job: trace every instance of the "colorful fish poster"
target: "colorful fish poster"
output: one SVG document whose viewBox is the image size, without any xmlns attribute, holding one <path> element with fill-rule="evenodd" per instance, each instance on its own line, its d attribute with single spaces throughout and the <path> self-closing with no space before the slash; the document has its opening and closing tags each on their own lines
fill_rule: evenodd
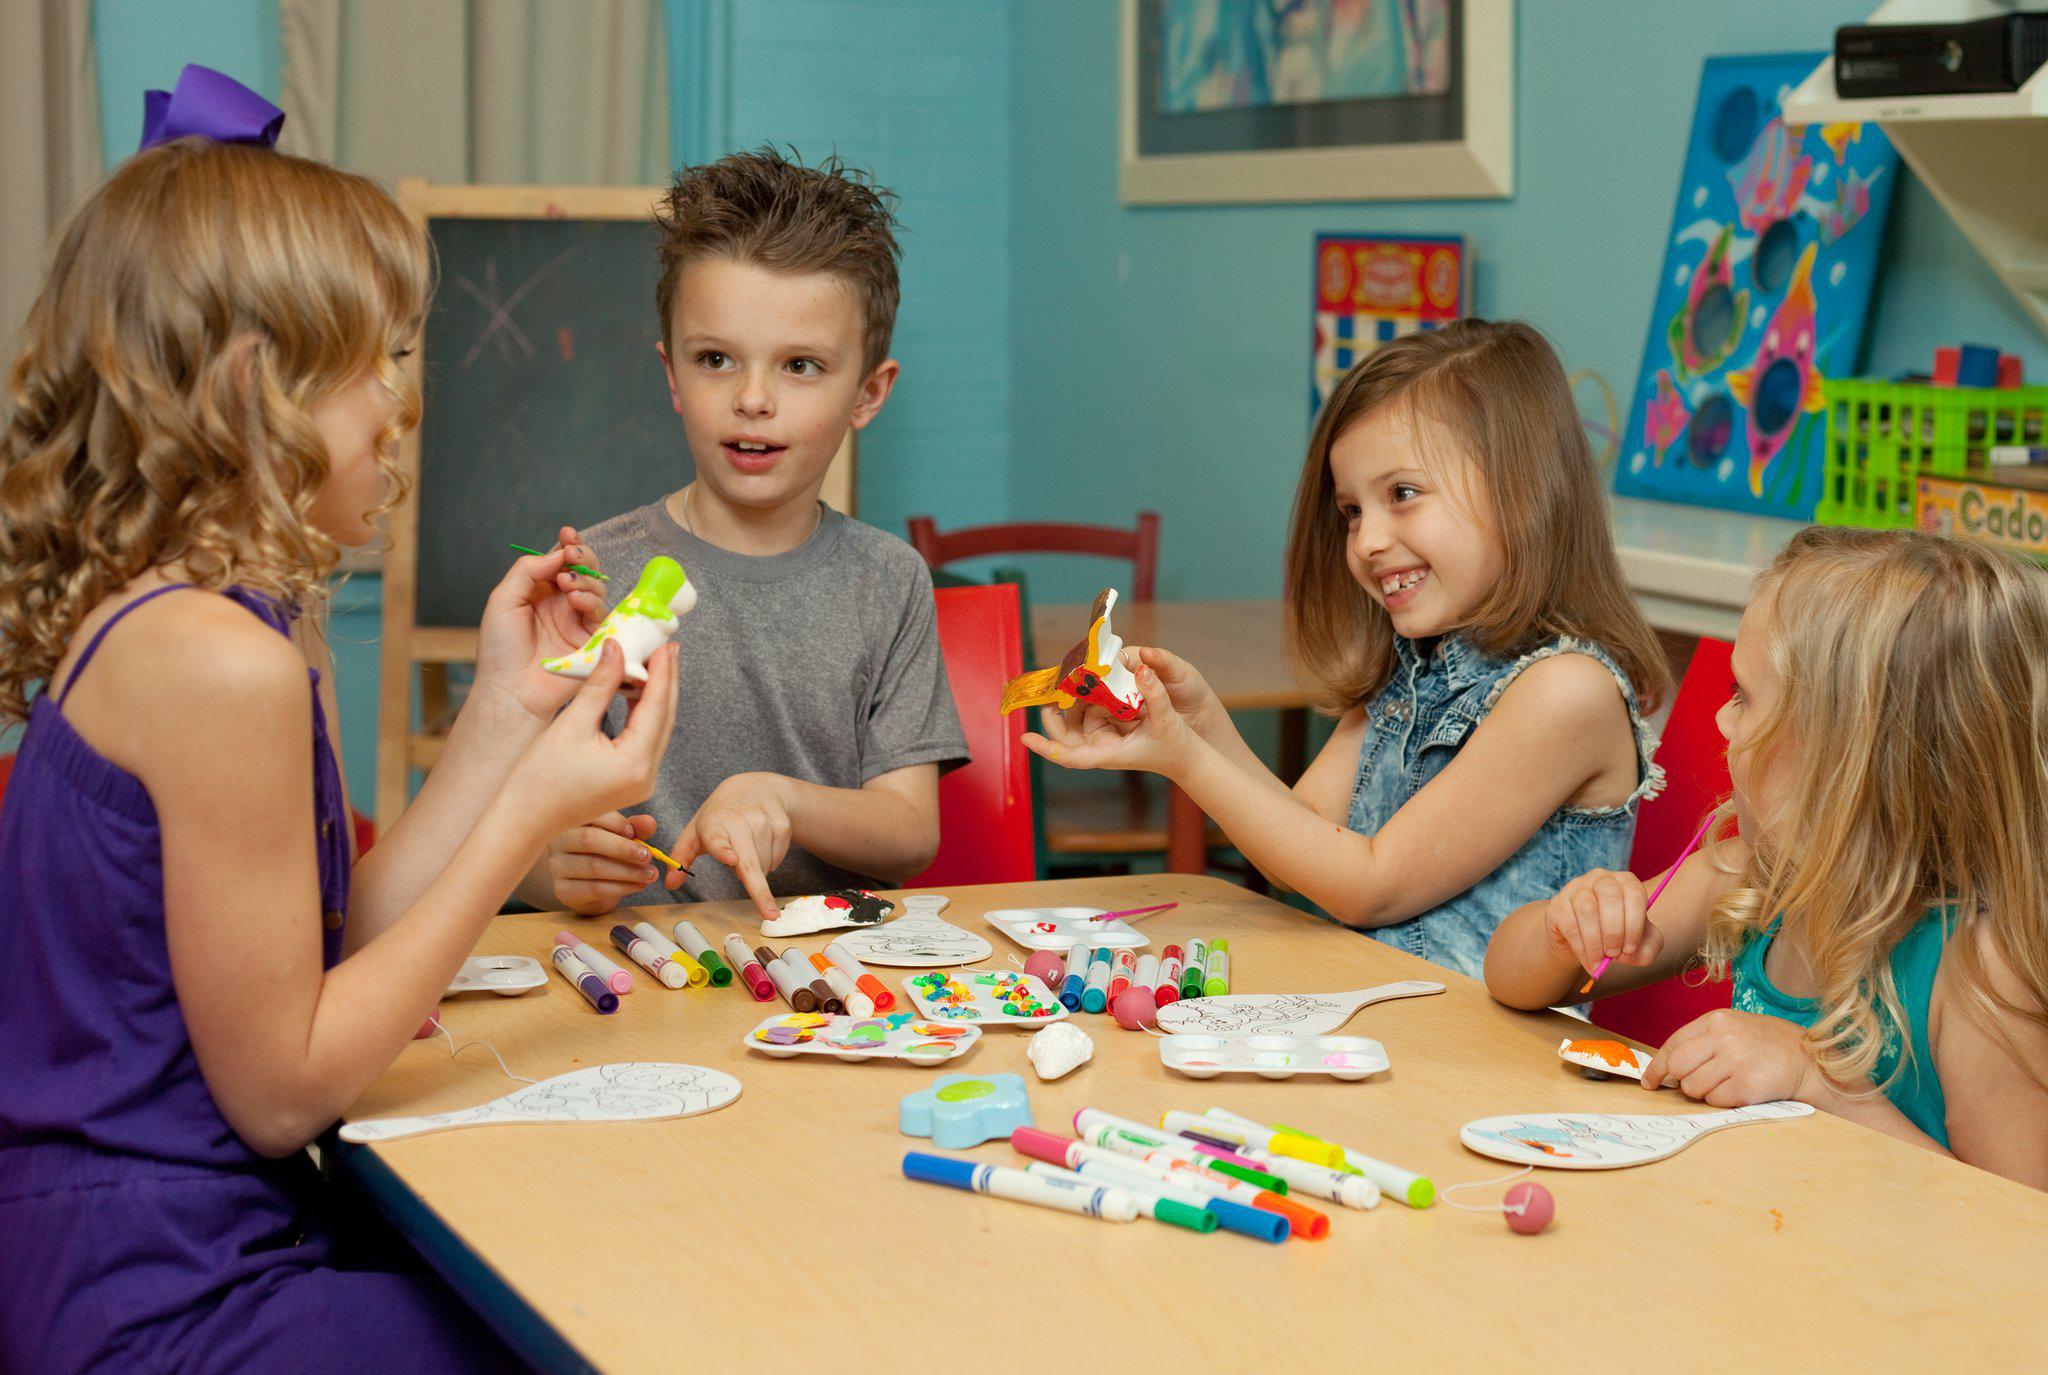
<svg viewBox="0 0 2048 1375">
<path fill-rule="evenodd" d="M 1790 125 L 1782 118 L 1781 100 L 1824 58 L 1819 53 L 1713 58 L 1705 63 L 1676 206 L 1641 369 L 1616 467 L 1617 493 L 1809 520 L 1820 496 L 1825 427 L 1822 379 L 1852 373 L 1857 365 L 1880 244 L 1899 167 L 1897 155 L 1876 125 Z"/>
<path fill-rule="evenodd" d="M 1310 416 L 1317 414 L 1323 400 L 1351 367 L 1381 343 L 1420 329 L 1433 329 L 1468 312 L 1470 256 L 1461 237 L 1422 238 L 1324 234 L 1316 237 Z"/>
</svg>

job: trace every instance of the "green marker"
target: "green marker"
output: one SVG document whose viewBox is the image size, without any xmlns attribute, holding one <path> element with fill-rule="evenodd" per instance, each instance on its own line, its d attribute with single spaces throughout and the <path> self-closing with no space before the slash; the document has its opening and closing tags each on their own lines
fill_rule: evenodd
<svg viewBox="0 0 2048 1375">
<path fill-rule="evenodd" d="M 601 581 L 609 581 L 608 576 L 594 569 L 578 564 L 569 564 L 566 569 L 573 572 L 597 578 Z M 511 543 L 509 547 L 515 551 L 527 555 L 544 557 L 547 555 L 542 551 Z"/>
<path fill-rule="evenodd" d="M 1210 949 L 1205 964 L 1201 991 L 1206 996 L 1221 996 L 1229 993 L 1229 953 L 1227 940 L 1217 940 Z"/>
<path fill-rule="evenodd" d="M 1198 997 L 1203 995 L 1209 947 L 1208 942 L 1201 938 L 1194 938 L 1188 943 L 1186 961 L 1181 977 L 1179 988 L 1180 997 L 1184 999 Z"/>
<path fill-rule="evenodd" d="M 675 939 L 680 948 L 704 967 L 712 987 L 724 987 L 730 985 L 735 973 L 713 950 L 690 921 L 677 921 L 674 926 Z"/>
<path fill-rule="evenodd" d="M 1384 1195 L 1415 1209 L 1429 1208 L 1435 1200 L 1435 1188 L 1431 1180 L 1369 1156 L 1341 1147 L 1336 1148 L 1342 1152 L 1345 1172 L 1360 1175 L 1370 1180 Z M 1275 1129 L 1308 1136 L 1295 1129 L 1276 1123 Z"/>
</svg>

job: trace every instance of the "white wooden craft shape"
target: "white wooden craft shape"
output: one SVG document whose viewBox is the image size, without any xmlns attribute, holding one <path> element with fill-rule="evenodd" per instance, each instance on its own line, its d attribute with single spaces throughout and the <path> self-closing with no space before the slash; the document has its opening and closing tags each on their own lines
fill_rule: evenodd
<svg viewBox="0 0 2048 1375">
<path fill-rule="evenodd" d="M 1181 999 L 1158 1011 L 1158 1025 L 1163 1031 L 1220 1033 L 1285 1032 L 1307 1036 L 1324 1035 L 1340 1029 L 1359 1009 L 1380 1001 L 1444 993 L 1445 985 L 1429 981 L 1406 980 L 1354 991 L 1323 994 L 1231 994 Z"/>
<path fill-rule="evenodd" d="M 1753 1122 L 1779 1121 L 1810 1116 L 1815 1110 L 1805 1103 L 1778 1101 L 1727 1110 L 1680 1115 L 1567 1113 L 1518 1114 L 1479 1119 L 1462 1127 L 1459 1140 L 1475 1152 L 1515 1164 L 1582 1170 L 1622 1168 L 1667 1158 L 1712 1131 Z"/>
<path fill-rule="evenodd" d="M 478 1106 L 427 1116 L 384 1118 L 350 1122 L 340 1128 L 341 1140 L 354 1143 L 379 1142 L 460 1127 L 512 1123 L 638 1121 L 691 1116 L 724 1107 L 738 1097 L 742 1087 L 732 1075 L 704 1067 L 666 1062 L 621 1062 L 578 1069 L 525 1087 Z"/>
</svg>

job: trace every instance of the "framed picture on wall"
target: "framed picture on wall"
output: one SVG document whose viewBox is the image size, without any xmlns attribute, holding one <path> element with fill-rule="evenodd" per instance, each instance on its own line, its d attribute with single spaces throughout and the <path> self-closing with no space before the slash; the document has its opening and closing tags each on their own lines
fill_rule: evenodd
<svg viewBox="0 0 2048 1375">
<path fill-rule="evenodd" d="M 1122 0 L 1120 185 L 1123 201 L 1136 204 L 1506 198 L 1513 192 L 1514 0 Z"/>
</svg>

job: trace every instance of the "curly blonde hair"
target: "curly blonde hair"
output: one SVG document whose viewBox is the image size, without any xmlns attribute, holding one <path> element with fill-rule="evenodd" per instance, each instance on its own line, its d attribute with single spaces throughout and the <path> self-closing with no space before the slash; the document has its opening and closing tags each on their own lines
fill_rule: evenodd
<svg viewBox="0 0 2048 1375">
<path fill-rule="evenodd" d="M 1979 1019 L 2024 1063 L 1998 1014 L 2047 1025 L 2048 991 L 2048 603 L 2037 574 L 1991 548 L 1914 532 L 1814 528 L 1802 531 L 1760 576 L 1748 625 L 1762 616 L 1768 659 L 1781 684 L 1772 710 L 1740 747 L 1758 766 L 1782 768 L 1785 783 L 1736 883 L 1712 913 L 1703 957 L 1710 973 L 1723 978 L 1744 944 L 1779 916 L 1813 968 L 1821 1012 L 1807 1036 L 1821 1066 L 1832 1078 L 1849 1082 L 1872 1072 L 1890 1027 L 1901 1045 L 1894 1076 L 1911 1062 L 1911 1038 L 1889 959 L 1898 942 L 1935 907 L 1952 906 L 1956 925 L 1941 958 L 1959 975 L 1965 1013 Z M 1988 981 L 1977 937 L 1984 934 L 2035 1001 L 2029 1009 L 2000 996 Z"/>
<path fill-rule="evenodd" d="M 216 590 L 236 583 L 301 606 L 319 603 L 340 551 L 304 518 L 330 472 L 327 450 L 309 412 L 322 400 L 371 371 L 400 401 L 398 418 L 377 444 L 394 504 L 405 495 L 394 446 L 419 418 L 419 394 L 392 358 L 418 330 L 432 286 L 426 235 L 373 181 L 266 149 L 183 138 L 128 159 L 79 209 L 61 232 L 9 376 L 11 409 L 0 442 L 0 722 L 26 717 L 30 688 L 47 679 L 93 607 L 150 568 L 175 561 L 195 584 Z"/>
</svg>

